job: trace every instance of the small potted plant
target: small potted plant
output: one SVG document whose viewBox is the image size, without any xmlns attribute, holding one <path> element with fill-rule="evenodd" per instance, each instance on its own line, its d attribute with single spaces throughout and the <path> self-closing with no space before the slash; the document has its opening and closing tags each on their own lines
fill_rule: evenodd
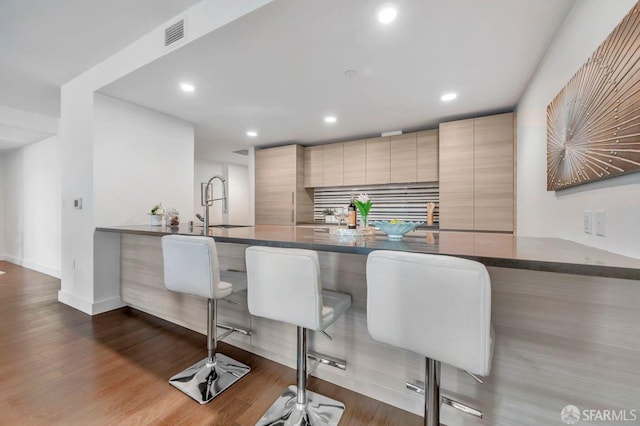
<svg viewBox="0 0 640 426">
<path fill-rule="evenodd" d="M 367 231 L 368 225 L 368 217 L 372 204 L 372 202 L 368 195 L 369 194 L 364 193 L 359 195 L 354 202 L 354 203 L 358 210 L 360 214 L 361 218 L 361 228 Z"/>
<path fill-rule="evenodd" d="M 161 226 L 162 224 L 162 219 L 165 213 L 165 211 L 161 203 L 159 203 L 152 207 L 149 213 L 148 214 L 150 215 L 151 219 L 151 226 Z"/>
<path fill-rule="evenodd" d="M 323 210 L 323 214 L 325 219 L 325 223 L 337 223 L 338 221 L 336 217 L 335 216 L 336 210 L 332 208 L 326 208 Z"/>
</svg>

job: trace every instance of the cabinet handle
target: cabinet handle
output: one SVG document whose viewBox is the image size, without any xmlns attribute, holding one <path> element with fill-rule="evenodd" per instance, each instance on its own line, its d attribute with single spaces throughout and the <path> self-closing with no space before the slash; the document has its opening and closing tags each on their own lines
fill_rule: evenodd
<svg viewBox="0 0 640 426">
<path fill-rule="evenodd" d="M 293 192 L 292 191 L 292 196 L 291 201 L 292 199 L 291 221 L 292 225 L 295 225 L 294 213 L 295 209 L 295 204 L 294 197 L 295 193 Z"/>
</svg>

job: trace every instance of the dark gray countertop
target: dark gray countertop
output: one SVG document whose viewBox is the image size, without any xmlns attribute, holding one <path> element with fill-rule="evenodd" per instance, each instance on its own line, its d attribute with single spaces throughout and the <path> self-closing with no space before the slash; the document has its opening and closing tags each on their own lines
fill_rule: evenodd
<svg viewBox="0 0 640 426">
<path fill-rule="evenodd" d="M 560 239 L 550 238 L 516 237 L 509 234 L 418 230 L 408 233 L 401 241 L 389 241 L 384 233 L 352 239 L 342 239 L 328 233 L 331 226 L 290 226 L 258 225 L 258 226 L 226 229 L 211 228 L 209 233 L 216 241 L 254 245 L 303 248 L 313 250 L 360 254 L 365 255 L 374 250 L 395 250 L 456 256 L 475 260 L 489 266 L 607 277 L 640 280 L 640 260 Z M 140 225 L 110 227 L 98 227 L 97 231 L 159 236 L 171 234 L 202 235 L 202 228 L 195 227 L 191 232 L 186 225 L 171 227 Z"/>
</svg>

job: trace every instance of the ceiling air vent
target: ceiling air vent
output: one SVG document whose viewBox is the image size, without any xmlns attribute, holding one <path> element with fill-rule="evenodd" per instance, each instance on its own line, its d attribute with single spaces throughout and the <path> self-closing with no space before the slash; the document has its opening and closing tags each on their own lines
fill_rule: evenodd
<svg viewBox="0 0 640 426">
<path fill-rule="evenodd" d="M 165 29 L 164 46 L 167 47 L 172 45 L 181 40 L 185 37 L 185 19 L 181 19 Z"/>
</svg>

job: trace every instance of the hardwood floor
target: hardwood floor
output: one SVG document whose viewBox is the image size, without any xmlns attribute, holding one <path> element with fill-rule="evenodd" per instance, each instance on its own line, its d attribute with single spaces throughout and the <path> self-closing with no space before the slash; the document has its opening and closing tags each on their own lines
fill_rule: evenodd
<svg viewBox="0 0 640 426">
<path fill-rule="evenodd" d="M 251 373 L 207 405 L 201 406 L 168 384 L 167 378 L 206 356 L 206 340 L 204 336 L 130 308 L 125 308 L 92 317 L 86 315 L 57 301 L 58 279 L 5 262 L 0 262 L 0 270 L 7 272 L 0 279 L 0 425 L 147 425 L 253 425 L 287 385 L 295 383 L 295 370 L 223 343 L 219 346 L 222 352 L 253 367 Z M 424 420 L 420 417 L 321 380 L 310 377 L 309 389 L 344 402 L 347 406 L 341 425 L 422 425 Z"/>
</svg>

